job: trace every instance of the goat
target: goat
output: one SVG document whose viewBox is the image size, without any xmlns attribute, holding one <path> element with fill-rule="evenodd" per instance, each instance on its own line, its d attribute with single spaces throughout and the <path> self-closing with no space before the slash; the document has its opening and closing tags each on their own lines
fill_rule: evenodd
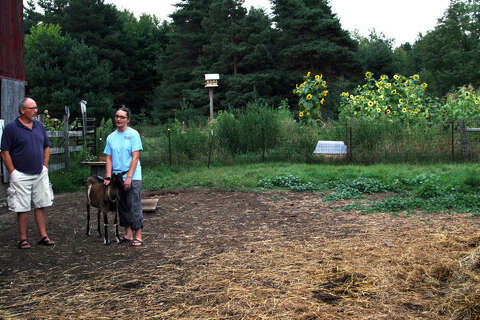
<svg viewBox="0 0 480 320">
<path fill-rule="evenodd" d="M 88 237 L 90 234 L 90 206 L 94 207 L 98 209 L 97 216 L 97 225 L 99 237 L 102 236 L 100 225 L 100 214 L 103 213 L 104 225 L 104 244 L 109 246 L 110 242 L 108 235 L 108 212 L 114 212 L 115 214 L 114 224 L 116 229 L 115 231 L 116 241 L 120 242 L 118 226 L 118 192 L 120 188 L 123 188 L 122 172 L 118 174 L 112 174 L 111 180 L 108 186 L 104 185 L 104 179 L 92 176 L 87 179 L 86 186 L 86 196 L 87 218 L 87 226 L 86 233 Z"/>
</svg>

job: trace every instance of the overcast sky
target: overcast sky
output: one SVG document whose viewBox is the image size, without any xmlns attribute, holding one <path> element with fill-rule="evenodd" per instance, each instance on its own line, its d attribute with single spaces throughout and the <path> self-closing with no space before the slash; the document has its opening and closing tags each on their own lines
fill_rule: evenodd
<svg viewBox="0 0 480 320">
<path fill-rule="evenodd" d="M 351 31 L 358 30 L 362 36 L 368 36 L 370 30 L 374 29 L 378 32 L 382 32 L 389 38 L 393 38 L 396 46 L 406 42 L 413 43 L 417 38 L 419 33 L 425 33 L 435 27 L 438 19 L 442 17 L 451 0 L 329 0 L 333 11 L 337 14 L 344 29 Z M 179 0 L 104 0 L 107 2 L 116 4 L 119 9 L 126 9 L 138 16 L 142 13 L 154 14 L 162 20 L 168 19 L 168 15 L 175 10 L 174 4 L 180 2 Z M 264 8 L 267 12 L 271 12 L 271 5 L 269 0 L 245 0 L 245 7 Z"/>
</svg>

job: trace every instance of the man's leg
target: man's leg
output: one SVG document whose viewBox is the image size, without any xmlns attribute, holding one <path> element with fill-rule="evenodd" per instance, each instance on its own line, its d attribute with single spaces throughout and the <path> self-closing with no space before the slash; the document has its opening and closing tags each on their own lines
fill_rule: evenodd
<svg viewBox="0 0 480 320">
<path fill-rule="evenodd" d="M 27 238 L 27 234 L 28 218 L 29 212 L 18 212 L 17 215 L 18 229 L 19 235 L 19 239 L 20 241 L 28 239 Z"/>
<path fill-rule="evenodd" d="M 47 246 L 54 246 L 55 242 L 50 239 L 49 238 L 47 234 L 46 227 L 46 209 L 44 208 L 34 208 L 35 218 L 39 232 L 40 236 L 40 239 L 39 244 Z"/>
<path fill-rule="evenodd" d="M 35 208 L 34 210 L 35 218 L 40 236 L 41 239 L 45 237 L 47 237 L 46 224 L 46 212 L 45 208 Z"/>
</svg>

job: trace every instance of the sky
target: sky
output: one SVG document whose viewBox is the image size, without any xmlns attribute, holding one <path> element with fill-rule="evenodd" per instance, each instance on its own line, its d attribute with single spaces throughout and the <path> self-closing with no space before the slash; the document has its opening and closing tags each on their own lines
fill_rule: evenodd
<svg viewBox="0 0 480 320">
<path fill-rule="evenodd" d="M 363 36 L 368 36 L 373 28 L 377 33 L 382 32 L 387 38 L 394 38 L 394 48 L 406 42 L 414 43 L 420 33 L 424 34 L 428 31 L 433 29 L 448 7 L 450 0 L 330 0 L 332 11 L 337 15 L 343 28 L 351 32 L 356 30 Z M 153 14 L 162 20 L 169 20 L 168 15 L 175 11 L 174 4 L 181 2 L 178 0 L 105 0 L 105 2 L 115 4 L 119 10 L 126 9 L 138 17 L 143 13 Z M 265 9 L 267 13 L 271 13 L 271 5 L 269 0 L 245 0 L 244 6 L 248 8 L 252 7 Z"/>
</svg>

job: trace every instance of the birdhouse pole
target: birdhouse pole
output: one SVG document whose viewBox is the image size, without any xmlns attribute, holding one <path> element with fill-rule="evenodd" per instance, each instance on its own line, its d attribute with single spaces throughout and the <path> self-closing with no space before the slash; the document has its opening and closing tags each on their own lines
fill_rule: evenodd
<svg viewBox="0 0 480 320">
<path fill-rule="evenodd" d="M 210 108 L 210 117 L 209 119 L 210 121 L 214 119 L 213 106 L 213 96 L 214 88 L 218 86 L 219 74 L 205 74 L 205 87 L 210 89 L 209 90 Z"/>
</svg>

